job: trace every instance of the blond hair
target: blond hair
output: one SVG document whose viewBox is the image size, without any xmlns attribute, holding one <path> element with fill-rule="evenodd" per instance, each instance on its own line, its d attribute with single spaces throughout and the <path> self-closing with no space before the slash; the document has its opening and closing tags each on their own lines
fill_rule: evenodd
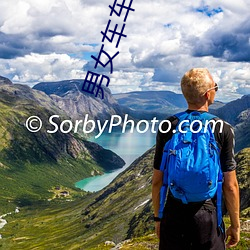
<svg viewBox="0 0 250 250">
<path fill-rule="evenodd" d="M 196 104 L 202 102 L 201 98 L 207 90 L 208 89 L 212 87 L 213 81 L 212 77 L 209 71 L 205 68 L 193 68 L 184 74 L 181 81 L 181 86 L 182 92 L 184 96 L 188 103 L 192 104 Z"/>
</svg>

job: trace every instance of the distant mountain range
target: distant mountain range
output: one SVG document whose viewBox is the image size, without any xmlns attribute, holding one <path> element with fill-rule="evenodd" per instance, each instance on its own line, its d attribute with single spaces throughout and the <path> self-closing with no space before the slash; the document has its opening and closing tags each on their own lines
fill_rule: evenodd
<svg viewBox="0 0 250 250">
<path fill-rule="evenodd" d="M 159 119 L 163 119 L 171 114 L 179 112 L 180 110 L 184 110 L 187 106 L 186 102 L 183 95 L 179 94 L 169 91 L 137 91 L 139 92 L 134 92 L 118 94 L 115 94 L 114 97 L 122 107 L 123 111 L 129 114 L 133 117 L 140 119 L 151 119 L 156 116 Z"/>
<path fill-rule="evenodd" d="M 82 119 L 87 114 L 89 115 L 89 119 L 99 120 L 103 122 L 110 119 L 113 114 L 123 116 L 128 113 L 130 117 L 135 120 L 158 118 L 156 119 L 164 119 L 170 115 L 185 110 L 187 105 L 183 95 L 174 93 L 170 91 L 150 91 L 134 92 L 112 95 L 109 89 L 104 86 L 104 100 L 97 98 L 93 95 L 85 92 L 79 91 L 84 80 L 79 79 L 54 82 L 45 82 L 39 83 L 32 88 L 41 91 L 50 96 L 50 102 L 53 101 L 53 105 L 57 107 L 66 113 L 66 115 L 72 119 Z M 249 113 L 250 105 L 250 95 L 246 95 L 241 98 L 225 104 L 217 101 L 212 105 L 210 107 L 210 112 L 230 123 L 235 127 L 236 139 L 236 152 L 243 148 L 250 146 L 250 142 L 245 135 L 249 135 L 249 120 L 247 114 Z M 11 81 L 1 76 L 0 81 L 6 84 L 11 84 Z"/>
<path fill-rule="evenodd" d="M 114 96 L 117 100 L 121 107 L 124 112 L 129 113 L 133 117 L 137 119 L 151 119 L 156 116 L 159 119 L 163 119 L 178 112 L 184 111 L 187 107 L 187 105 L 183 95 L 174 93 L 170 91 L 144 91 L 140 92 L 133 92 L 121 94 L 115 94 Z M 221 102 L 217 101 L 209 107 L 209 111 L 219 117 L 228 122 L 235 127 L 236 143 L 236 152 L 246 147 L 250 147 L 250 121 L 249 117 L 250 103 L 250 95 L 246 95 L 241 98 L 225 104 Z"/>
<path fill-rule="evenodd" d="M 250 94 L 240 97 L 242 98 L 230 102 L 213 112 L 217 115 L 234 126 L 239 122 L 239 117 L 240 113 L 250 108 Z"/>
<path fill-rule="evenodd" d="M 146 119 L 152 119 L 153 117 L 157 117 L 157 119 L 164 119 L 168 116 L 186 109 L 187 105 L 183 95 L 168 91 L 145 91 L 116 94 L 112 95 L 109 89 L 103 86 L 104 92 L 104 99 L 97 98 L 93 95 L 85 92 L 80 91 L 83 80 L 79 79 L 74 80 L 68 80 L 56 82 L 42 82 L 37 84 L 32 88 L 34 89 L 42 91 L 51 97 L 56 102 L 58 107 L 65 111 L 72 119 L 78 119 L 82 117 L 86 114 L 92 119 L 103 121 L 110 118 L 110 116 L 116 114 L 122 116 L 125 114 L 129 114 L 129 116 L 135 120 Z M 225 105 L 221 102 L 216 101 L 211 107 L 211 111 L 217 109 Z"/>
<path fill-rule="evenodd" d="M 120 105 L 122 110 L 126 113 L 130 114 L 133 117 L 140 119 L 151 119 L 156 116 L 159 119 L 164 119 L 170 115 L 180 112 L 187 109 L 187 104 L 185 99 L 182 94 L 177 94 L 173 92 L 169 91 L 136 91 L 138 92 L 133 92 L 117 94 L 113 95 Z M 212 105 L 210 106 L 210 110 L 214 110 L 223 107 L 224 103 L 217 101 Z"/>
<path fill-rule="evenodd" d="M 83 118 L 85 114 L 89 114 L 90 119 L 98 119 L 103 122 L 107 119 L 110 119 L 110 116 L 116 114 L 122 116 L 125 114 L 129 114 L 130 118 L 135 120 L 150 119 L 154 117 L 158 119 L 165 119 L 169 116 L 186 109 L 187 105 L 183 95 L 168 91 L 145 91 L 116 94 L 112 95 L 108 88 L 104 88 L 104 100 L 97 98 L 93 95 L 80 91 L 83 80 L 77 79 L 75 80 L 68 80 L 56 82 L 45 82 L 37 84 L 32 88 L 34 89 L 42 91 L 51 97 L 58 107 L 64 111 L 67 115 L 73 119 Z M 235 126 L 236 140 L 236 152 L 246 147 L 250 147 L 250 140 L 246 139 L 245 135 L 250 133 L 249 119 L 245 119 L 247 111 L 250 107 L 250 95 L 246 95 L 241 98 L 225 104 L 221 102 L 217 101 L 209 107 L 210 112 L 214 114 Z"/>
<path fill-rule="evenodd" d="M 112 115 L 116 114 L 122 116 L 129 113 L 129 117 L 135 120 L 148 119 L 155 117 L 158 119 L 163 119 L 175 113 L 185 110 L 187 105 L 183 95 L 174 93 L 170 91 L 146 91 L 125 93 L 112 95 L 109 89 L 104 86 L 104 100 L 97 98 L 93 95 L 85 92 L 80 91 L 83 80 L 78 79 L 55 82 L 43 82 L 39 83 L 32 88 L 44 92 L 51 98 L 58 108 L 62 110 L 72 119 L 81 119 L 87 114 L 89 115 L 89 119 L 99 120 L 102 122 L 109 120 Z M 250 107 L 250 95 L 246 95 L 241 98 L 225 104 L 221 102 L 217 101 L 209 107 L 210 112 L 230 123 L 235 127 L 236 139 L 236 152 L 246 147 L 250 147 L 250 142 L 245 135 L 250 133 L 249 130 L 249 119 L 244 118 L 249 111 Z M 1 77 L 0 81 L 11 83 L 8 79 Z"/>
</svg>

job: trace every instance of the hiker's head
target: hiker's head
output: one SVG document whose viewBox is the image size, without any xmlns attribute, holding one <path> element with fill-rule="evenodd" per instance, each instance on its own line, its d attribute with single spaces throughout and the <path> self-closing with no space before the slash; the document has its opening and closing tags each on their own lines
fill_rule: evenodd
<svg viewBox="0 0 250 250">
<path fill-rule="evenodd" d="M 181 81 L 181 88 L 184 96 L 187 101 L 188 104 L 201 104 L 207 101 L 209 106 L 214 100 L 215 95 L 215 91 L 217 91 L 217 84 L 214 82 L 212 77 L 208 70 L 204 68 L 194 68 L 185 73 Z"/>
</svg>

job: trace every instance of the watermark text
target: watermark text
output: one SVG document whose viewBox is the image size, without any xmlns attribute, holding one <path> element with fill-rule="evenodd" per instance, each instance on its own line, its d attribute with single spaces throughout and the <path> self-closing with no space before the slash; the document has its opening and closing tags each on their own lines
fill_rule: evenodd
<svg viewBox="0 0 250 250">
<path fill-rule="evenodd" d="M 119 128 L 121 133 L 129 132 L 132 133 L 135 131 L 142 134 L 148 132 L 149 130 L 153 133 L 157 133 L 158 129 L 162 133 L 167 133 L 171 131 L 174 133 L 178 132 L 183 133 L 187 133 L 187 126 L 192 133 L 199 133 L 203 128 L 205 133 L 208 129 L 209 125 L 213 133 L 214 133 L 216 125 L 219 123 L 219 133 L 222 133 L 223 127 L 223 120 L 208 120 L 203 123 L 199 120 L 195 120 L 190 123 L 190 121 L 186 120 L 181 121 L 175 129 L 172 128 L 172 123 L 168 120 L 164 120 L 160 121 L 155 117 L 150 120 L 141 120 L 137 122 L 129 118 L 129 114 L 126 114 L 122 117 L 118 115 L 112 115 L 109 120 L 102 121 L 90 119 L 88 114 L 86 114 L 83 119 L 76 120 L 72 121 L 68 119 L 60 121 L 61 117 L 58 115 L 54 115 L 50 116 L 46 122 L 50 125 L 50 129 L 46 129 L 46 133 L 53 134 L 59 131 L 64 134 L 71 133 L 81 133 L 88 134 L 92 133 L 96 134 L 94 138 L 98 138 L 105 132 L 112 133 L 113 129 L 119 130 Z M 42 129 L 43 124 L 42 120 L 37 116 L 30 116 L 26 121 L 25 125 L 28 130 L 33 133 L 37 132 Z"/>
</svg>

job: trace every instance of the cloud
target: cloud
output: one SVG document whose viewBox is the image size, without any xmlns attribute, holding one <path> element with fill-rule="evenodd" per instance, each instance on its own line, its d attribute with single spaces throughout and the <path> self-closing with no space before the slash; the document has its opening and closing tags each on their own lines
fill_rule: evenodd
<svg viewBox="0 0 250 250">
<path fill-rule="evenodd" d="M 225 31 L 219 26 L 212 30 L 207 31 L 206 34 L 197 40 L 193 49 L 193 55 L 198 57 L 211 55 L 218 58 L 224 59 L 227 61 L 246 62 L 250 62 L 250 39 L 249 41 L 250 33 L 250 19 L 248 19 L 240 23 L 239 23 L 237 27 L 231 30 Z"/>
<path fill-rule="evenodd" d="M 113 61 L 114 73 L 110 76 L 111 80 L 110 87 L 114 92 L 126 92 L 132 90 L 170 90 L 180 91 L 179 85 L 180 79 L 185 72 L 193 67 L 205 67 L 209 69 L 220 84 L 221 91 L 227 91 L 228 95 L 218 93 L 218 97 L 226 99 L 233 98 L 249 91 L 249 77 L 246 72 L 249 71 L 250 45 L 249 39 L 250 31 L 250 16 L 249 12 L 250 4 L 248 0 L 228 1 L 217 0 L 181 1 L 171 0 L 167 1 L 159 0 L 152 1 L 136 0 L 132 5 L 136 12 L 129 12 L 124 32 L 128 37 L 122 37 L 119 47 L 115 49 L 115 44 L 105 41 L 105 50 L 113 56 L 119 50 L 119 54 Z M 88 70 L 109 74 L 109 65 L 104 69 L 99 64 L 98 69 L 94 69 L 95 62 L 90 55 L 97 56 L 101 46 L 102 36 L 101 31 L 105 31 L 109 18 L 113 24 L 117 23 L 119 31 L 124 18 L 110 15 L 109 0 L 100 1 L 94 0 L 42 0 L 10 0 L 0 2 L 0 49 L 1 73 L 15 81 L 29 84 L 47 79 L 59 80 L 72 78 L 73 76 L 84 77 Z M 44 63 L 38 63 L 39 59 Z M 126 15 L 123 10 L 122 16 Z"/>
<path fill-rule="evenodd" d="M 81 70 L 86 61 L 78 59 L 72 58 L 66 54 L 58 54 L 54 53 L 47 55 L 43 55 L 32 53 L 23 57 L 17 57 L 19 58 L 9 60 L 8 63 L 4 60 L 0 58 L 0 62 L 2 66 L 1 71 L 4 75 L 10 75 L 14 83 L 22 83 L 27 84 L 31 86 L 38 82 L 47 81 L 58 81 L 64 79 L 74 79 L 85 78 L 85 73 Z"/>
</svg>

